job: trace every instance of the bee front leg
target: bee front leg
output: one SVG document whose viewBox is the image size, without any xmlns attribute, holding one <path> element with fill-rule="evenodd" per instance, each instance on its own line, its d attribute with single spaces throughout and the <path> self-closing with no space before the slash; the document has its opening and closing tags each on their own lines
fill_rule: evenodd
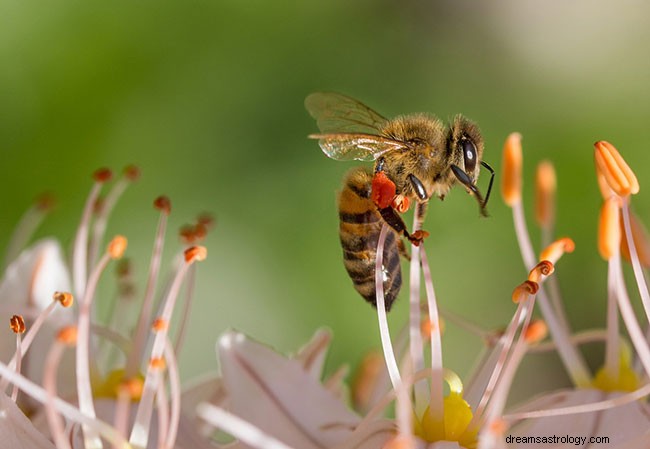
<svg viewBox="0 0 650 449">
<path fill-rule="evenodd" d="M 378 211 L 389 226 L 390 226 L 396 231 L 406 237 L 410 242 L 416 246 L 418 246 L 429 234 L 428 232 L 421 230 L 416 231 L 411 234 L 408 231 L 404 222 L 397 212 L 391 206 L 383 208 L 379 208 Z"/>
</svg>

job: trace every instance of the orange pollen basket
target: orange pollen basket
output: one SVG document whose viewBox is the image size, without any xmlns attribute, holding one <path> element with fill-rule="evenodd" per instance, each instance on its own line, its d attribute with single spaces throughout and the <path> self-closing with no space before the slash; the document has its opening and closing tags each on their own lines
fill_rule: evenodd
<svg viewBox="0 0 650 449">
<path fill-rule="evenodd" d="M 379 208 L 383 209 L 389 207 L 396 195 L 396 185 L 388 178 L 384 172 L 380 171 L 374 175 L 372 182 L 371 199 Z"/>
</svg>

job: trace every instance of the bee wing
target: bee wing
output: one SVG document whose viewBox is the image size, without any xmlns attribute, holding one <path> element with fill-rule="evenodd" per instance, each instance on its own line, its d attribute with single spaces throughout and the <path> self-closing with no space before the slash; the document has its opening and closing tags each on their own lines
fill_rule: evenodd
<svg viewBox="0 0 650 449">
<path fill-rule="evenodd" d="M 309 113 L 316 121 L 321 133 L 357 133 L 378 134 L 388 120 L 360 102 L 344 95 L 335 93 L 325 93 L 317 92 L 308 95 L 305 101 L 305 106 Z"/>
<path fill-rule="evenodd" d="M 334 133 L 330 134 L 313 134 L 308 138 L 319 139 L 319 144 L 324 153 L 332 159 L 345 161 L 349 160 L 372 161 L 389 151 L 406 148 L 406 143 L 383 137 L 370 134 L 358 133 Z"/>
</svg>

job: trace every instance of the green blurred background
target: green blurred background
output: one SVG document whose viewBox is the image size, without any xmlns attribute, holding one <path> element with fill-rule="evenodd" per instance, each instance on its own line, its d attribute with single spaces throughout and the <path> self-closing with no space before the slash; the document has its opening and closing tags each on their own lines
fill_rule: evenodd
<svg viewBox="0 0 650 449">
<path fill-rule="evenodd" d="M 619 148 L 638 174 L 642 188 L 633 205 L 643 218 L 650 200 L 644 188 L 650 172 L 647 162 L 648 118 L 650 114 L 650 6 L 643 2 L 573 1 L 355 1 L 332 0 L 316 2 L 208 1 L 136 2 L 0 2 L 0 190 L 2 194 L 1 235 L 8 236 L 24 209 L 44 189 L 57 193 L 59 206 L 38 234 L 56 236 L 69 249 L 94 170 L 102 165 L 120 169 L 131 162 L 143 169 L 140 181 L 126 192 L 110 221 L 109 232 L 126 234 L 142 292 L 157 216 L 150 204 L 158 194 L 168 194 L 173 201 L 172 232 L 203 210 L 213 212 L 219 223 L 208 239 L 209 258 L 199 267 L 196 300 L 181 366 L 183 378 L 218 369 L 213 345 L 226 328 L 237 328 L 286 352 L 296 349 L 321 325 L 335 332 L 328 371 L 345 362 L 355 367 L 365 352 L 379 344 L 375 313 L 353 290 L 342 266 L 334 196 L 343 174 L 354 164 L 329 160 L 306 135 L 318 130 L 302 106 L 305 95 L 316 90 L 337 91 L 356 97 L 388 117 L 402 113 L 428 111 L 446 119 L 461 112 L 479 123 L 485 136 L 485 159 L 495 167 L 500 182 L 502 143 L 509 132 L 520 131 L 524 137 L 527 214 L 532 227 L 532 181 L 536 163 L 546 157 L 556 162 L 559 190 L 557 234 L 572 236 L 578 250 L 560 262 L 558 276 L 575 330 L 604 325 L 606 269 L 595 248 L 599 196 L 593 169 L 592 142 L 607 138 Z M 512 228 L 510 209 L 504 206 L 496 189 L 488 219 L 479 218 L 474 200 L 456 188 L 443 203 L 434 200 L 425 226 L 433 236 L 426 242 L 439 299 L 444 306 L 490 329 L 505 324 L 514 310 L 509 294 L 525 275 Z M 467 374 L 481 342 L 449 325 L 445 340 L 445 359 L 448 367 Z M 542 366 L 558 362 L 554 356 L 533 356 L 523 371 L 519 384 Z M 407 302 L 404 293 L 389 318 L 396 331 L 406 320 Z M 555 377 L 534 380 L 541 387 L 567 382 L 559 368 Z M 181 247 L 170 232 L 165 261 Z M 593 364 L 600 363 L 598 347 L 590 355 Z M 104 289 L 111 288 L 112 275 L 104 279 Z"/>
</svg>

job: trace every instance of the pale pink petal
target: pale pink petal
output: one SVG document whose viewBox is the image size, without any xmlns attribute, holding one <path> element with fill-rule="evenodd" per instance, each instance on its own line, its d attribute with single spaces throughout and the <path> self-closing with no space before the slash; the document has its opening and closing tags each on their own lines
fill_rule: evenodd
<svg viewBox="0 0 650 449">
<path fill-rule="evenodd" d="M 553 417 L 549 417 L 525 420 L 512 428 L 508 434 L 515 436 L 544 436 L 603 437 L 609 437 L 608 447 L 626 447 L 632 441 L 648 441 L 650 426 L 650 407 L 646 404 L 639 401 L 601 411 Z M 534 400 L 517 409 L 516 412 L 546 409 L 588 404 L 619 396 L 621 393 L 608 393 L 598 390 L 569 390 L 552 393 Z M 560 448 L 576 447 L 575 443 L 568 442 L 564 445 L 550 446 Z M 509 447 L 518 448 L 531 447 L 525 444 L 518 445 L 513 443 Z"/>
<path fill-rule="evenodd" d="M 42 434 L 38 431 L 30 421 L 9 397 L 4 394 L 0 394 L 0 449 L 55 449 L 54 445 Z"/>
<path fill-rule="evenodd" d="M 320 380 L 322 376 L 323 369 L 327 353 L 331 339 L 331 331 L 324 329 L 318 329 L 309 342 L 298 351 L 294 358 L 302 364 L 305 370 L 309 372 L 315 379 Z"/>
<path fill-rule="evenodd" d="M 234 332 L 228 332 L 219 340 L 218 349 L 224 385 L 228 393 L 231 411 L 275 438 L 294 448 L 311 449 L 330 447 L 342 442 L 352 434 L 352 430 L 360 419 L 306 371 L 299 361 L 285 358 L 269 348 L 248 339 L 242 334 Z"/>
</svg>

